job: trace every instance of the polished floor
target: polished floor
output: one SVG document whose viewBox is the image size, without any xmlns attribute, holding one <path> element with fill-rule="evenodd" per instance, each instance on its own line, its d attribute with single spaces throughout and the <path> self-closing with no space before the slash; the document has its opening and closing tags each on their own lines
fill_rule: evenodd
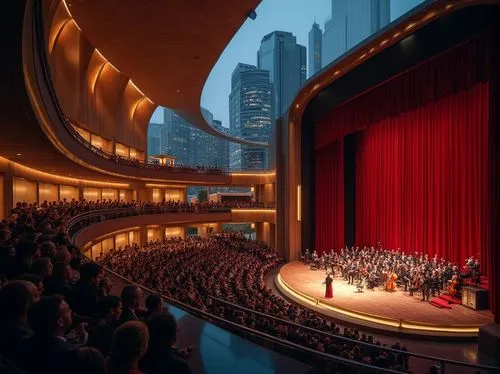
<svg viewBox="0 0 500 374">
<path fill-rule="evenodd" d="M 325 299 L 325 286 L 322 284 L 325 278 L 325 272 L 310 270 L 309 266 L 299 261 L 294 261 L 283 266 L 279 273 L 281 277 L 291 288 L 326 304 L 352 311 L 372 314 L 377 316 L 423 324 L 428 324 L 444 326 L 460 326 L 483 325 L 492 323 L 493 317 L 491 311 L 477 311 L 461 305 L 452 305 L 452 309 L 441 309 L 421 300 L 420 293 L 412 296 L 400 289 L 390 293 L 381 288 L 377 288 L 372 291 L 365 288 L 363 292 L 357 292 L 356 285 L 350 285 L 340 277 L 335 278 L 333 284 L 333 299 Z"/>
</svg>

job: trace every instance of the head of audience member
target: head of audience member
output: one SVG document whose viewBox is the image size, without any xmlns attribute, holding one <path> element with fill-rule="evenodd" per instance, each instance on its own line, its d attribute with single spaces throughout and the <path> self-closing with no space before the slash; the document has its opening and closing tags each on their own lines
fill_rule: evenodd
<svg viewBox="0 0 500 374">
<path fill-rule="evenodd" d="M 92 262 L 88 262 L 83 264 L 79 269 L 80 275 L 79 283 L 83 285 L 88 285 L 97 286 L 102 278 L 103 272 L 101 266 L 96 263 Z"/>
<path fill-rule="evenodd" d="M 16 279 L 20 281 L 26 281 L 34 285 L 36 287 L 30 287 L 30 291 L 32 292 L 33 296 L 33 302 L 37 302 L 41 299 L 40 298 L 44 291 L 43 278 L 39 275 L 33 274 L 27 273 L 29 274 L 23 274 L 19 275 Z"/>
<path fill-rule="evenodd" d="M 112 348 L 108 368 L 109 374 L 127 373 L 133 370 L 137 370 L 139 361 L 144 355 L 148 348 L 149 334 L 148 327 L 143 322 L 137 321 L 129 321 L 118 327 L 114 334 Z"/>
<path fill-rule="evenodd" d="M 28 267 L 31 267 L 34 257 L 37 252 L 38 248 L 37 244 L 33 241 L 23 240 L 18 243 L 16 247 L 16 255 L 19 263 L 24 265 Z"/>
<path fill-rule="evenodd" d="M 18 280 L 7 282 L 0 290 L 0 324 L 19 322 L 27 322 L 27 312 L 33 303 L 34 300 L 33 293 L 36 293 L 36 286 L 30 282 Z"/>
<path fill-rule="evenodd" d="M 100 300 L 99 311 L 99 317 L 104 320 L 105 320 L 109 323 L 116 323 L 119 319 L 121 315 L 122 309 L 122 303 L 120 297 L 114 296 L 109 295 L 104 297 Z"/>
<path fill-rule="evenodd" d="M 166 308 L 163 302 L 161 295 L 157 294 L 151 294 L 146 297 L 145 303 L 147 311 L 148 316 L 166 311 Z"/>
<path fill-rule="evenodd" d="M 147 324 L 150 334 L 150 350 L 162 350 L 171 348 L 175 343 L 177 339 L 178 327 L 174 316 L 169 312 L 162 312 L 164 313 L 159 313 L 152 316 L 148 319 Z"/>
<path fill-rule="evenodd" d="M 127 285 L 122 289 L 121 296 L 122 303 L 123 309 L 130 309 L 134 310 L 140 307 L 141 305 L 142 294 L 142 290 L 138 287 L 134 285 Z"/>
<path fill-rule="evenodd" d="M 47 297 L 43 297 L 28 310 L 28 321 L 37 338 L 46 339 L 53 337 L 63 337 L 72 323 L 72 311 L 68 304 L 60 296 L 51 296 Z"/>
<path fill-rule="evenodd" d="M 56 254 L 57 248 L 55 244 L 51 241 L 47 240 L 47 241 L 42 242 L 40 246 L 41 254 L 41 255 L 45 257 L 54 258 Z"/>
<path fill-rule="evenodd" d="M 33 261 L 31 268 L 31 272 L 40 276 L 44 279 L 46 279 L 53 275 L 53 265 L 51 259 L 48 257 L 39 257 Z"/>
<path fill-rule="evenodd" d="M 94 348 L 90 347 L 84 347 L 78 351 L 78 369 L 77 374 L 106 374 L 106 362 L 104 357 L 102 353 L 98 350 Z"/>
</svg>

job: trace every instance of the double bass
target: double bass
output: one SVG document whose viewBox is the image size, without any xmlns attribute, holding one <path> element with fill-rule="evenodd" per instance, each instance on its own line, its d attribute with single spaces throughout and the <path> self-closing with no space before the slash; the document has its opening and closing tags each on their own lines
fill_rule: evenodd
<svg viewBox="0 0 500 374">
<path fill-rule="evenodd" d="M 396 288 L 396 286 L 397 274 L 393 272 L 389 272 L 387 277 L 386 286 L 386 290 L 395 290 Z"/>
<path fill-rule="evenodd" d="M 449 282 L 447 291 L 450 296 L 456 296 L 458 292 L 458 287 L 459 283 L 458 278 L 456 274 L 454 274 Z"/>
</svg>

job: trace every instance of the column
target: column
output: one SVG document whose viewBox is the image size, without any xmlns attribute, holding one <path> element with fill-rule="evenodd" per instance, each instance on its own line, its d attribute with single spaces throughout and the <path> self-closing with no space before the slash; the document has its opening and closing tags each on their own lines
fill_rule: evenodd
<svg viewBox="0 0 500 374">
<path fill-rule="evenodd" d="M 147 230 L 145 226 L 142 226 L 139 231 L 139 240 L 140 246 L 144 246 L 147 242 Z"/>
<path fill-rule="evenodd" d="M 207 226 L 203 225 L 198 225 L 197 228 L 198 232 L 198 236 L 201 238 L 206 238 L 207 236 Z"/>
</svg>

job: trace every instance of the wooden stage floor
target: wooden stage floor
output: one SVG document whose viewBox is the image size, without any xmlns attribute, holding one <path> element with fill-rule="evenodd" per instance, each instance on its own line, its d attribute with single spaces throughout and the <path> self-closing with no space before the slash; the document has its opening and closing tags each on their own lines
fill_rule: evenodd
<svg viewBox="0 0 500 374">
<path fill-rule="evenodd" d="M 352 317 L 352 313 L 370 314 L 386 318 L 405 321 L 410 325 L 435 326 L 440 328 L 446 326 L 453 330 L 454 327 L 461 328 L 476 328 L 480 325 L 485 325 L 493 322 L 493 316 L 491 311 L 477 311 L 461 305 L 451 305 L 452 309 L 439 308 L 421 300 L 421 294 L 411 296 L 402 289 L 392 292 L 387 292 L 381 288 L 377 288 L 373 291 L 365 289 L 363 293 L 358 293 L 355 285 L 350 285 L 340 277 L 335 278 L 333 284 L 333 299 L 324 298 L 325 287 L 322 283 L 325 277 L 325 271 L 321 270 L 314 271 L 300 261 L 295 261 L 285 265 L 280 269 L 277 284 L 281 291 L 295 301 L 306 306 L 311 306 L 311 301 L 306 298 L 319 299 L 318 305 L 327 311 L 329 305 L 337 308 L 336 312 L 344 310 Z M 421 327 L 413 327 L 419 330 L 426 330 Z M 279 285 L 280 277 L 283 282 Z M 292 297 L 294 293 L 297 298 Z M 297 296 L 301 294 L 306 297 Z"/>
</svg>

